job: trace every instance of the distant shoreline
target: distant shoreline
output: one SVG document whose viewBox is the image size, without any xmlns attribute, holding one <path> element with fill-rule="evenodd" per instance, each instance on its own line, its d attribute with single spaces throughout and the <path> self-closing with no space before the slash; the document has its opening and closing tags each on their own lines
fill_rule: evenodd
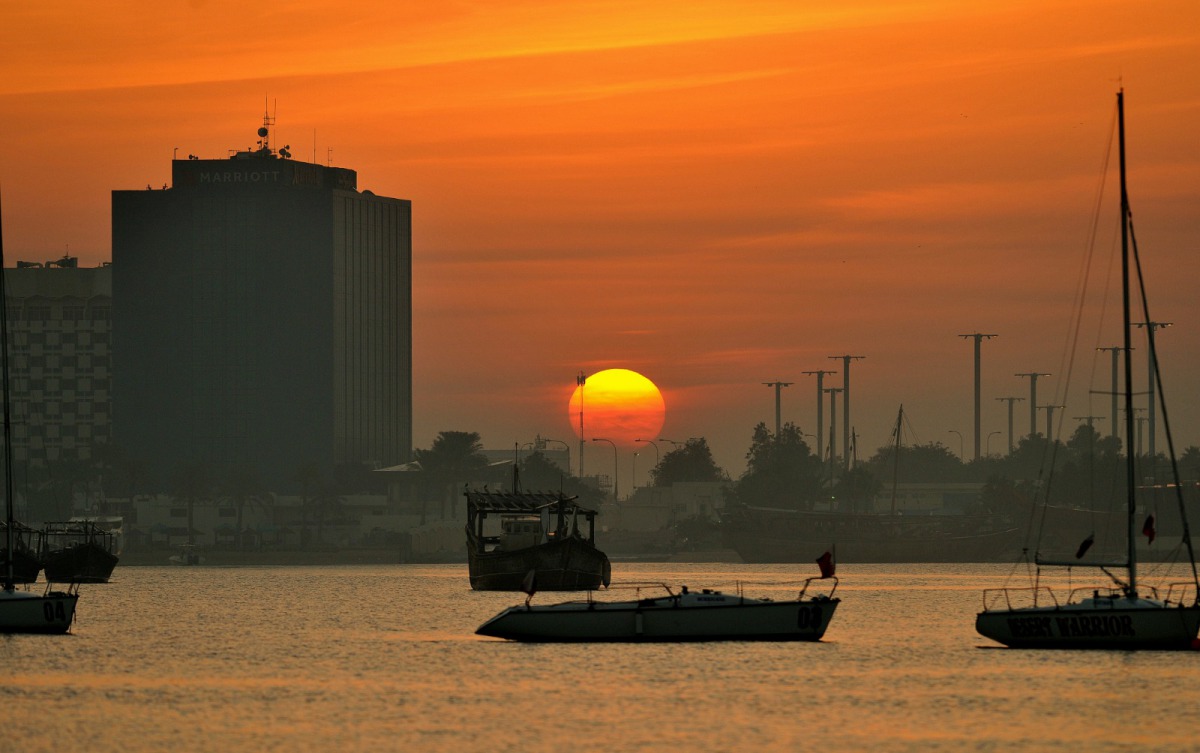
<svg viewBox="0 0 1200 753">
<path fill-rule="evenodd" d="M 399 552 L 391 550 L 286 551 L 266 551 L 244 552 L 216 550 L 212 551 L 200 551 L 203 562 L 200 566 L 293 566 L 348 565 L 415 564 L 454 564 L 456 560 L 450 557 L 440 560 L 432 558 L 425 562 L 405 561 Z M 176 552 L 169 550 L 157 550 L 122 553 L 117 567 L 177 566 L 168 559 Z M 465 551 L 460 562 L 466 563 Z"/>
</svg>

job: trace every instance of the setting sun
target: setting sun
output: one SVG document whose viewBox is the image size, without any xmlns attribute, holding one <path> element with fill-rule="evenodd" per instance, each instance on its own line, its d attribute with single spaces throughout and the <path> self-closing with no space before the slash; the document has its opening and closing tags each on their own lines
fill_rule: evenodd
<svg viewBox="0 0 1200 753">
<path fill-rule="evenodd" d="M 663 425 L 665 417 L 665 404 L 662 394 L 653 382 L 639 373 L 625 369 L 608 369 L 586 377 L 585 385 L 577 386 L 570 399 L 568 418 L 577 436 L 580 436 L 580 404 L 583 400 L 583 438 L 605 437 L 620 445 L 633 445 L 635 440 L 656 438 Z"/>
</svg>

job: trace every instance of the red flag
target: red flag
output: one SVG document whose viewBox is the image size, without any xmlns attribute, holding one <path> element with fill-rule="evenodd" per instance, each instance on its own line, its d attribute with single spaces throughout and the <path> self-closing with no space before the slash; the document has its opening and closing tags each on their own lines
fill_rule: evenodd
<svg viewBox="0 0 1200 753">
<path fill-rule="evenodd" d="M 1081 559 L 1094 543 L 1094 534 L 1091 534 L 1079 546 L 1075 555 L 1076 559 Z"/>
<path fill-rule="evenodd" d="M 816 560 L 820 570 L 822 579 L 833 577 L 835 572 L 835 563 L 831 551 L 827 551 Z"/>
<path fill-rule="evenodd" d="M 1147 517 L 1142 529 L 1142 533 L 1148 538 L 1148 543 L 1152 544 L 1156 536 L 1155 523 L 1153 513 Z"/>
</svg>

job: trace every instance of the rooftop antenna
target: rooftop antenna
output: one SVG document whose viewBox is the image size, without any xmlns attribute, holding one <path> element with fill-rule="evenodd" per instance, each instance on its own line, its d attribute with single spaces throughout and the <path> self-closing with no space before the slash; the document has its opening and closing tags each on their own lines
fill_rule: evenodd
<svg viewBox="0 0 1200 753">
<path fill-rule="evenodd" d="M 270 128 L 275 122 L 275 118 L 271 115 L 268 102 L 266 97 L 264 97 L 264 112 L 263 125 L 258 129 L 257 133 L 259 137 L 258 146 L 258 153 L 263 156 L 271 155 L 271 151 L 269 141 Z"/>
</svg>

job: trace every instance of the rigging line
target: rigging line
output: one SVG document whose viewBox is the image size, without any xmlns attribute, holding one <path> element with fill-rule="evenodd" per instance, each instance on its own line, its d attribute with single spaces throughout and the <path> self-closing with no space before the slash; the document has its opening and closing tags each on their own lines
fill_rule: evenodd
<svg viewBox="0 0 1200 753">
<path fill-rule="evenodd" d="M 1114 107 L 1113 122 L 1110 127 L 1108 143 L 1102 161 L 1101 174 L 1097 191 L 1088 241 L 1088 245 L 1094 245 L 1098 234 L 1101 215 L 1101 207 L 1109 173 L 1114 140 L 1117 129 L 1117 111 Z M 1106 278 L 1100 303 L 1100 314 L 1096 332 L 1096 344 L 1099 344 L 1105 316 L 1108 310 L 1108 298 L 1117 265 L 1119 246 L 1117 242 L 1119 234 L 1114 233 L 1110 245 L 1110 257 Z M 1092 379 L 1088 382 L 1094 381 L 1098 358 L 1098 350 L 1093 351 Z"/>
<path fill-rule="evenodd" d="M 1161 372 L 1158 362 L 1153 327 L 1148 324 L 1145 329 L 1147 333 L 1148 357 L 1154 366 L 1158 397 L 1171 466 L 1176 496 L 1181 517 L 1183 540 L 1188 552 L 1196 594 L 1196 602 L 1200 604 L 1200 574 L 1198 574 L 1182 490 L 1183 489 L 1170 426 Z M 1145 290 L 1145 284 L 1133 224 L 1131 208 L 1127 206 L 1126 211 L 1130 237 L 1130 242 L 1144 317 L 1147 323 L 1152 322 Z M 1133 449 L 1127 448 L 1127 453 Z"/>
<path fill-rule="evenodd" d="M 1095 255 L 1097 232 L 1099 226 L 1103 192 L 1107 179 L 1115 133 L 1118 122 L 1117 112 L 1115 108 L 1102 166 L 1101 177 L 1093 210 L 1092 226 L 1086 242 L 1073 303 L 1074 314 L 1069 324 L 1065 342 L 1061 373 L 1066 375 L 1056 384 L 1054 404 L 1066 406 L 1068 402 L 1079 343 L 1088 288 Z M 1042 518 L 1039 527 L 1037 542 L 1039 550 L 1051 492 L 1053 487 L 1058 455 L 1063 446 L 1060 441 L 1066 417 L 1065 406 L 1059 416 L 1057 426 L 1048 425 L 1047 447 L 1042 459 L 1043 467 L 1039 475 L 1044 475 L 1046 479 L 1044 490 Z M 1088 505 L 1093 529 L 1095 525 L 1094 505 Z M 1095 357 L 1093 353 L 1093 373 L 1095 368 Z M 1050 463 L 1046 469 L 1047 455 Z"/>
</svg>

